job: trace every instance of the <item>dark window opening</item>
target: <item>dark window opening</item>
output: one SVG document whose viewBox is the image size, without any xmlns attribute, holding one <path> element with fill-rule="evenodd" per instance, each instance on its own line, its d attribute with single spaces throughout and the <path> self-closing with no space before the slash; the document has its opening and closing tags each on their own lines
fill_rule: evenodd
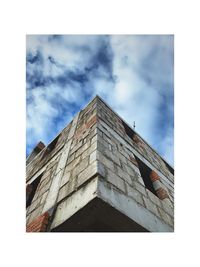
<svg viewBox="0 0 200 267">
<path fill-rule="evenodd" d="M 42 173 L 39 177 L 38 175 L 38 179 L 37 177 L 31 184 L 31 192 L 27 195 L 26 208 L 31 205 L 33 199 L 36 191 L 41 179 L 42 175 Z"/>
<path fill-rule="evenodd" d="M 133 141 L 133 138 L 135 134 L 134 130 L 125 123 L 122 121 L 122 123 L 124 127 L 126 133 Z"/>
<path fill-rule="evenodd" d="M 152 182 L 150 178 L 150 174 L 152 170 L 147 166 L 138 158 L 135 155 L 136 160 L 138 164 L 141 175 L 145 185 L 147 189 L 151 191 L 153 194 L 157 196 L 157 195 L 154 189 Z"/>
<path fill-rule="evenodd" d="M 170 172 L 174 175 L 174 170 L 168 163 L 164 161 L 166 165 Z"/>
<path fill-rule="evenodd" d="M 44 152 L 43 157 L 44 157 L 51 153 L 54 149 L 55 148 L 59 138 L 61 134 L 59 134 L 46 148 Z"/>
</svg>

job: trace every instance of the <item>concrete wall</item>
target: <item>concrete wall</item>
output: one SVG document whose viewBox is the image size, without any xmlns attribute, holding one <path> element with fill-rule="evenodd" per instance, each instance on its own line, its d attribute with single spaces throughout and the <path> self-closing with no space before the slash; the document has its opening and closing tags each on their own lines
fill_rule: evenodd
<svg viewBox="0 0 200 267">
<path fill-rule="evenodd" d="M 136 133 L 133 140 L 127 135 L 121 118 L 115 113 L 97 96 L 87 107 L 78 114 L 74 119 L 59 135 L 55 146 L 52 150 L 48 151 L 48 146 L 41 151 L 27 166 L 27 184 L 31 184 L 37 177 L 41 177 L 40 181 L 31 204 L 27 209 L 27 226 L 39 216 L 50 211 L 51 217 L 49 229 L 52 229 L 62 223 L 83 208 L 84 206 L 95 198 L 100 198 L 104 201 L 135 221 L 149 231 L 173 231 L 173 176 L 163 159 Z M 154 183 L 168 193 L 168 197 L 160 199 L 145 187 L 137 162 L 136 156 L 158 175 Z"/>
<path fill-rule="evenodd" d="M 104 177 L 107 182 L 113 185 L 116 190 L 120 190 L 120 192 L 136 201 L 140 205 L 152 213 L 158 218 L 173 228 L 174 215 L 173 212 L 173 176 L 166 164 L 160 156 L 138 135 L 136 135 L 138 139 L 132 140 L 126 134 L 124 130 L 122 121 L 106 104 L 101 101 L 98 101 L 98 114 L 100 118 L 97 128 L 99 132 L 97 142 L 97 159 L 101 164 L 105 174 Z M 168 193 L 169 197 L 162 200 L 146 188 L 145 187 L 135 156 L 136 156 L 148 166 L 152 170 L 158 173 L 161 185 Z"/>
<path fill-rule="evenodd" d="M 96 114 L 97 110 L 95 105 L 96 101 L 95 98 L 86 108 L 77 115 L 77 120 L 75 125 L 73 125 L 75 119 L 59 134 L 57 143 L 52 151 L 48 152 L 48 146 L 39 153 L 27 166 L 27 184 L 30 184 L 42 174 L 42 177 L 31 204 L 27 209 L 27 225 L 40 215 L 49 209 L 56 207 L 57 203 L 75 191 L 88 179 L 95 174 L 97 169 L 96 162 L 93 162 L 92 156 L 90 157 L 93 151 L 97 149 L 97 143 L 95 142 L 97 133 L 96 126 L 97 118 Z M 62 156 L 66 153 L 65 157 Z"/>
</svg>

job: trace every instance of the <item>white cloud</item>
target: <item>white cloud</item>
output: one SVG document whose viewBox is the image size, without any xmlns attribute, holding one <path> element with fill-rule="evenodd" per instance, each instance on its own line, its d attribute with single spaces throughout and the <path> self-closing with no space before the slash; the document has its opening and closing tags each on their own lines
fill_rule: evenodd
<svg viewBox="0 0 200 267">
<path fill-rule="evenodd" d="M 160 146 L 162 152 L 161 152 L 163 156 L 168 162 L 172 164 L 173 167 L 174 165 L 174 145 L 173 130 L 171 127 L 167 132 L 167 134 L 163 140 L 161 141 Z"/>
<path fill-rule="evenodd" d="M 58 115 L 58 111 L 52 106 L 50 99 L 53 96 L 46 97 L 46 92 L 44 88 L 37 87 L 30 92 L 28 96 L 32 98 L 32 102 L 28 105 L 27 106 L 27 131 L 30 135 L 31 132 L 31 139 L 29 135 L 28 144 L 29 144 L 33 142 L 37 142 L 40 140 L 35 140 L 39 137 L 44 141 L 48 139 L 48 135 L 52 125 L 52 119 L 56 117 Z"/>
<path fill-rule="evenodd" d="M 156 139 L 154 127 L 158 127 L 158 121 L 161 115 L 159 109 L 162 99 L 163 88 L 162 85 L 166 83 L 172 86 L 166 89 L 173 90 L 173 66 L 172 62 L 173 58 L 171 55 L 173 52 L 173 39 L 165 36 L 111 36 L 111 45 L 114 53 L 113 66 L 113 74 L 117 76 L 117 82 L 112 91 L 110 91 L 108 99 L 115 110 L 131 125 L 133 125 L 133 121 L 136 121 L 136 129 L 150 144 L 154 144 Z M 173 146 L 173 136 L 170 128 L 166 131 L 166 136 L 161 140 L 160 151 L 166 149 L 164 155 L 173 164 L 173 156 L 171 155 Z M 172 113 L 171 106 L 174 103 L 169 103 L 168 112 Z M 150 64 L 145 67 L 143 65 L 150 60 Z M 166 94 L 173 94 L 173 92 L 163 92 Z M 148 77 L 152 82 L 150 83 L 146 77 Z M 151 56 L 153 59 L 149 60 Z M 156 47 L 155 51 L 152 50 Z"/>
<path fill-rule="evenodd" d="M 46 60 L 53 55 L 54 60 L 64 67 L 66 69 L 83 68 L 88 65 L 90 59 L 94 55 L 101 43 L 101 38 L 97 35 L 95 36 L 83 35 L 77 36 L 79 35 L 63 35 L 61 41 L 60 39 L 51 41 L 49 41 L 49 36 L 41 35 L 42 36 L 34 35 L 27 35 L 27 52 L 31 52 L 35 55 L 37 51 L 41 51 L 44 58 L 44 63 L 42 71 L 43 71 L 44 75 L 50 75 L 54 77 L 62 73 L 62 69 L 51 64 L 49 60 Z"/>
<path fill-rule="evenodd" d="M 48 129 L 54 127 L 53 120 L 59 116 L 57 128 L 61 129 L 66 125 L 68 118 L 73 118 L 73 113 L 66 109 L 66 121 L 60 117 L 59 112 L 62 108 L 62 103 L 73 104 L 82 103 L 83 107 L 86 103 L 84 97 L 86 93 L 91 96 L 99 95 L 106 100 L 111 107 L 131 125 L 136 121 L 136 131 L 140 134 L 151 144 L 155 144 L 158 136 L 155 132 L 155 127 L 160 127 L 158 123 L 162 114 L 160 110 L 163 95 L 166 97 L 173 94 L 173 38 L 168 36 L 146 36 L 116 35 L 110 37 L 110 45 L 113 55 L 112 65 L 113 71 L 112 76 L 115 77 L 115 82 L 111 79 L 107 69 L 100 63 L 96 72 L 87 72 L 88 79 L 83 90 L 82 84 L 75 81 L 61 86 L 55 83 L 38 87 L 32 90 L 27 92 L 28 99 L 32 99 L 27 108 L 27 132 L 34 138 L 29 138 L 29 143 L 38 138 L 44 140 L 48 140 Z M 81 36 L 77 36 L 69 35 L 49 41 L 50 36 L 27 36 L 27 52 L 31 52 L 34 55 L 39 50 L 43 58 L 43 63 L 36 68 L 44 77 L 49 76 L 53 78 L 65 74 L 65 71 L 71 71 L 76 72 L 78 69 L 84 72 L 85 67 L 92 66 L 94 58 L 102 44 L 103 41 L 107 40 L 107 37 L 98 35 L 90 36 L 85 35 Z M 170 154 L 173 147 L 173 133 L 171 126 L 166 132 L 162 139 L 159 135 L 160 149 L 169 161 L 173 163 L 173 156 Z M 34 64 L 28 63 L 28 73 L 34 77 L 34 72 L 35 68 Z M 173 114 L 172 103 L 168 103 L 166 112 Z M 55 103 L 59 98 L 62 102 L 59 107 L 55 108 Z M 49 60 L 49 56 L 53 58 L 54 64 Z"/>
</svg>

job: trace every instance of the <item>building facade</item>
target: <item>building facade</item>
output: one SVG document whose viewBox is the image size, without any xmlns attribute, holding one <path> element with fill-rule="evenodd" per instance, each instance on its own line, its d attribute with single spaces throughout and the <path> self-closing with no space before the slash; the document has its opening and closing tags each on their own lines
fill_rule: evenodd
<svg viewBox="0 0 200 267">
<path fill-rule="evenodd" d="M 174 228 L 174 169 L 152 148 L 121 118 L 97 95 L 84 109 L 82 109 L 61 133 L 47 146 L 40 142 L 27 159 L 26 196 L 26 232 L 173 232 Z"/>
</svg>

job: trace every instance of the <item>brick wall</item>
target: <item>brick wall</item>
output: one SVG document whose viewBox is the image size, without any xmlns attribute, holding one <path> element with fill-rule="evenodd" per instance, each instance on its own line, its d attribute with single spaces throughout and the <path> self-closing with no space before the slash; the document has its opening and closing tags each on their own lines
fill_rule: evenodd
<svg viewBox="0 0 200 267">
<path fill-rule="evenodd" d="M 113 111 L 99 100 L 98 105 L 98 110 L 99 122 L 97 126 L 98 131 L 97 146 L 97 159 L 100 163 L 103 170 L 105 182 L 113 185 L 117 192 L 119 189 L 123 194 L 135 200 L 138 204 L 142 206 L 169 225 L 173 228 L 173 186 L 172 179 L 173 177 L 166 168 L 164 161 L 156 155 L 156 154 L 139 136 L 134 140 L 130 140 L 123 129 L 123 125 L 121 121 Z M 135 157 L 136 155 L 146 164 L 148 164 L 148 168 L 156 171 L 149 172 L 149 180 L 152 180 L 156 195 L 146 188 Z M 155 164 L 155 160 L 148 160 L 152 157 L 158 158 L 159 165 Z M 162 177 L 157 174 L 157 173 L 161 173 Z M 138 146 L 140 142 L 142 145 Z M 167 173 L 169 175 L 163 175 Z"/>
<path fill-rule="evenodd" d="M 173 227 L 173 175 L 170 174 L 164 162 L 137 134 L 132 141 L 127 135 L 121 119 L 103 102 L 99 98 L 95 98 L 87 107 L 80 112 L 75 131 L 70 144 L 69 154 L 63 168 L 62 176 L 59 183 L 58 194 L 55 205 L 58 205 L 82 187 L 92 179 L 99 174 L 107 186 L 112 186 L 115 190 L 134 200 L 140 205 L 169 225 Z M 55 148 L 53 152 L 44 159 L 39 153 L 27 169 L 27 182 L 43 168 L 44 172 L 32 202 L 27 211 L 27 232 L 38 231 L 45 231 L 48 221 L 48 215 L 43 213 L 43 209 L 57 169 L 58 163 L 63 152 L 63 147 L 67 141 L 68 135 L 72 126 L 72 121 L 61 133 Z M 146 188 L 137 162 L 136 157 L 139 157 L 152 170 L 151 177 L 157 196 Z"/>
<path fill-rule="evenodd" d="M 31 222 L 31 223 L 26 226 L 26 232 L 45 232 L 47 229 L 49 219 L 49 215 L 48 212 L 45 212 L 45 213 L 39 216 Z"/>
</svg>

